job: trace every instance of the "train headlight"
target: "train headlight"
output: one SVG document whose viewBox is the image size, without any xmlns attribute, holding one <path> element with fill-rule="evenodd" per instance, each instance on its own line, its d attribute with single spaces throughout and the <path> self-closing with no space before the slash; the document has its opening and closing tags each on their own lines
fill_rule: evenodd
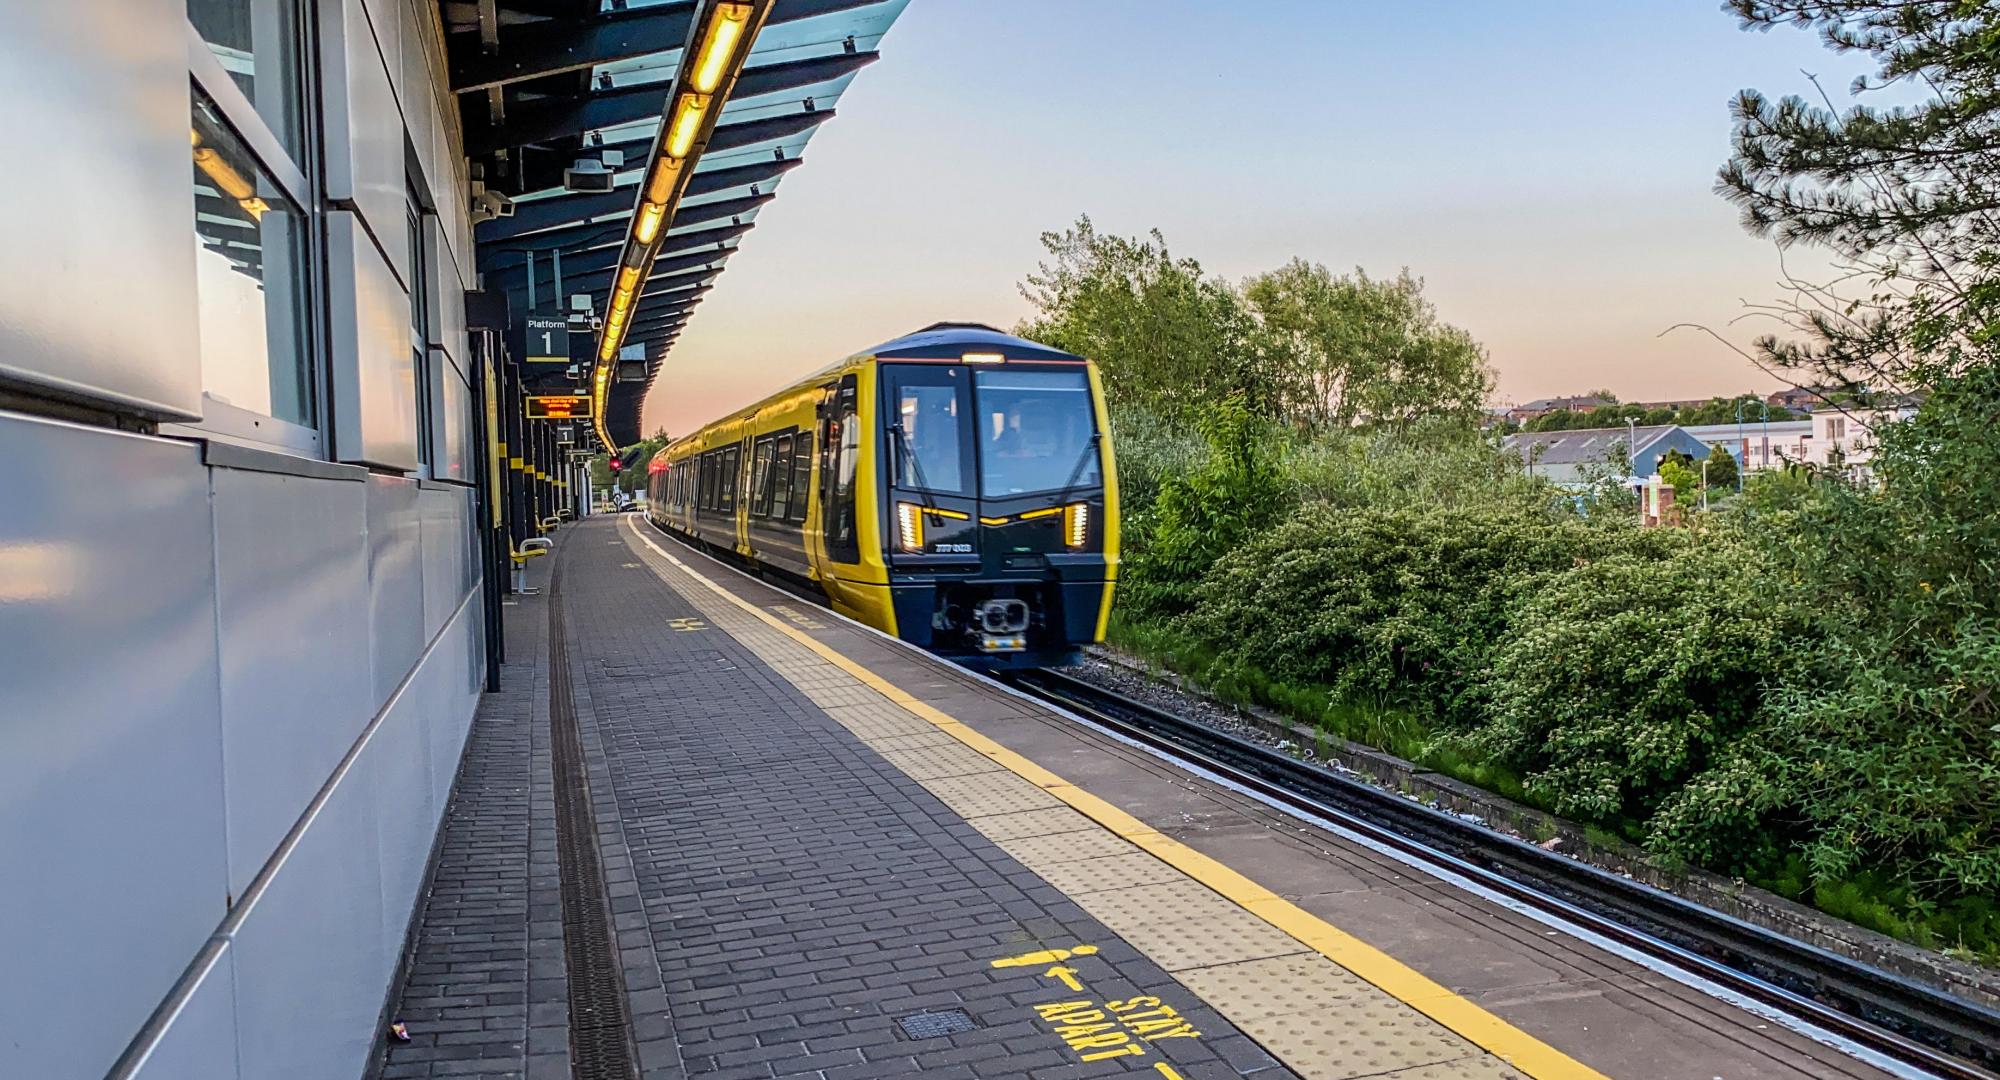
<svg viewBox="0 0 2000 1080">
<path fill-rule="evenodd" d="M 923 515 L 922 508 L 916 504 L 900 501 L 897 505 L 897 519 L 901 549 L 907 552 L 921 553 L 924 547 L 923 534 Z"/>
<path fill-rule="evenodd" d="M 1085 547 L 1089 533 L 1089 505 L 1084 503 L 1074 503 L 1065 507 L 1064 516 L 1066 545 L 1073 549 Z"/>
</svg>

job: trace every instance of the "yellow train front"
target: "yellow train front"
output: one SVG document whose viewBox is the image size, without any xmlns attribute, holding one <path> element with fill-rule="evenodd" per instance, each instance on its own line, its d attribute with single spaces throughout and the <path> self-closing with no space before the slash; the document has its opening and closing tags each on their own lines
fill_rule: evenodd
<svg viewBox="0 0 2000 1080">
<path fill-rule="evenodd" d="M 858 354 L 668 446 L 651 464 L 649 518 L 658 526 L 711 550 L 821 590 L 835 610 L 947 657 L 986 669 L 1071 663 L 1081 645 L 1104 638 L 1118 566 L 1118 501 L 1109 426 L 1098 375 L 1086 359 L 976 324 L 940 323 Z"/>
</svg>

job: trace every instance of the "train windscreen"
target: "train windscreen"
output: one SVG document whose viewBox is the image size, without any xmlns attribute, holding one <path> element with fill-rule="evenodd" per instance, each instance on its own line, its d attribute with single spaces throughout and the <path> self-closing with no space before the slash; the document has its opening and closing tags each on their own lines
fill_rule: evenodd
<svg viewBox="0 0 2000 1080">
<path fill-rule="evenodd" d="M 990 498 L 1059 490 L 1071 485 L 1085 489 L 1101 483 L 1099 455 L 1094 440 L 1094 415 L 1087 376 L 1082 370 L 1036 371 L 1018 370 L 980 370 L 975 376 L 981 494 Z"/>
</svg>

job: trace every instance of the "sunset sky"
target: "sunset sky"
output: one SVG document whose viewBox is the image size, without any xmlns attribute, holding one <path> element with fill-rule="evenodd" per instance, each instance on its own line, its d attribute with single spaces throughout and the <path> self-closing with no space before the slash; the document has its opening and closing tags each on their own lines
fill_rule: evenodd
<svg viewBox="0 0 2000 1080">
<path fill-rule="evenodd" d="M 1776 385 L 1716 341 L 1669 325 L 1700 322 L 1745 343 L 1769 324 L 1731 325 L 1745 302 L 1775 299 L 1780 256 L 1769 242 L 1748 237 L 1711 183 L 1728 150 L 1728 102 L 1739 87 L 1810 94 L 1812 72 L 1842 106 L 1863 60 L 1831 54 L 1800 32 L 1747 33 L 1708 0 L 1555 0 L 1368 3 L 1360 0 L 914 0 L 806 152 L 672 351 L 647 403 L 644 427 L 682 433 L 834 359 L 940 319 L 1011 325 L 1030 313 L 1016 286 L 1042 255 L 1037 236 L 1088 213 L 1105 232 L 1164 231 L 1174 251 L 1233 281 L 1299 256 L 1337 268 L 1420 275 L 1444 319 L 1469 330 L 1490 349 L 1501 402 L 1608 387 L 1629 400 L 1726 394 Z M 1791 254 L 1794 270 L 1822 265 L 1809 253 Z"/>
</svg>

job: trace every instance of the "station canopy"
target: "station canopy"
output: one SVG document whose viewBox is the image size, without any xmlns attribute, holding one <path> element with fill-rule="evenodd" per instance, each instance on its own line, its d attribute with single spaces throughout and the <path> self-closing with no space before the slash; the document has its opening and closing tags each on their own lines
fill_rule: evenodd
<svg viewBox="0 0 2000 1080">
<path fill-rule="evenodd" d="M 442 0 L 451 78 L 475 180 L 513 200 L 513 212 L 474 225 L 478 264 L 488 292 L 504 292 L 509 306 L 511 355 L 527 356 L 526 319 L 569 319 L 572 295 L 589 294 L 600 317 L 607 311 L 653 149 L 694 28 L 700 26 L 717 0 L 609 0 Z M 802 164 L 805 147 L 818 127 L 835 116 L 842 95 L 858 72 L 878 58 L 878 45 L 909 0 L 757 0 L 765 16 L 674 207 L 625 331 L 626 353 L 643 352 L 644 379 L 609 379 L 603 409 L 604 433 L 618 446 L 639 441 L 642 403 L 678 336 L 791 171 Z M 608 191 L 570 190 L 564 171 L 621 156 Z M 588 386 L 571 382 L 565 363 L 526 365 L 529 392 Z M 572 323 L 571 354 L 586 369 L 598 358 L 596 333 Z"/>
</svg>

